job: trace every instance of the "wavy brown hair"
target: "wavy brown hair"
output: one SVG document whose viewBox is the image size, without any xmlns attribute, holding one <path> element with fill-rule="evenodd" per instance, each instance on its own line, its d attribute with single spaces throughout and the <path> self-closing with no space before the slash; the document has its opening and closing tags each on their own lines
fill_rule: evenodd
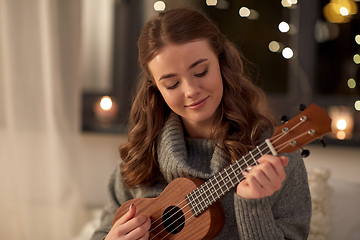
<svg viewBox="0 0 360 240">
<path fill-rule="evenodd" d="M 138 40 L 139 56 L 139 61 L 143 71 L 137 90 L 130 114 L 129 125 L 128 142 L 120 147 L 120 155 L 122 159 L 121 170 L 125 183 L 130 189 L 143 184 L 150 184 L 162 178 L 157 161 L 157 142 L 158 136 L 171 111 L 162 97 L 148 68 L 148 63 L 161 51 L 164 46 L 171 44 L 182 44 L 194 41 L 206 39 L 214 52 L 218 57 L 223 80 L 223 98 L 217 110 L 212 130 L 212 139 L 228 153 L 232 162 L 237 160 L 255 146 L 263 133 L 267 129 L 273 129 L 274 125 L 272 118 L 267 106 L 264 93 L 247 78 L 244 72 L 244 59 L 233 43 L 226 39 L 215 24 L 211 22 L 207 16 L 197 10 L 186 8 L 180 8 L 160 13 L 157 17 L 150 20 L 144 27 Z"/>
</svg>

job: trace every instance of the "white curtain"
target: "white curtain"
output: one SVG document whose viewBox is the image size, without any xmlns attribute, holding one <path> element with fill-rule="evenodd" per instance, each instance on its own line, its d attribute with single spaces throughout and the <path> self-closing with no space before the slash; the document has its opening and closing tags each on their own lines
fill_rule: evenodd
<svg viewBox="0 0 360 240">
<path fill-rule="evenodd" d="M 83 202 L 78 188 L 77 169 L 78 148 L 80 131 L 81 97 L 81 56 L 80 48 L 81 8 L 81 0 L 0 0 L 0 239 L 13 240 L 42 240 L 71 239 L 80 229 L 87 217 Z"/>
</svg>

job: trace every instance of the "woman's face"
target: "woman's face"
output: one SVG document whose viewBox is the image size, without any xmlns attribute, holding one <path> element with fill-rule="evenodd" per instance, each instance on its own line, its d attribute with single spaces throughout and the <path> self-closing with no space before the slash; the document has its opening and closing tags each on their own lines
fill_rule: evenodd
<svg viewBox="0 0 360 240">
<path fill-rule="evenodd" d="M 178 45 L 171 44 L 164 47 L 156 57 L 149 62 L 148 66 L 158 88 L 168 106 L 181 117 L 188 134 L 191 136 L 191 130 L 196 130 L 196 128 L 211 128 L 215 112 L 221 102 L 223 94 L 223 84 L 218 59 L 206 40 L 201 40 Z"/>
</svg>

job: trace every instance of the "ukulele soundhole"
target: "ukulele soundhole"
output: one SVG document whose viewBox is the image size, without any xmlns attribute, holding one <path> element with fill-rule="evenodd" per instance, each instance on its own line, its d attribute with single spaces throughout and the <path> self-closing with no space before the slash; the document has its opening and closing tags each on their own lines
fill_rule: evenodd
<svg viewBox="0 0 360 240">
<path fill-rule="evenodd" d="M 175 206 L 169 206 L 164 212 L 162 218 L 163 224 L 165 228 L 168 232 L 172 234 L 176 234 L 180 232 L 183 228 L 185 224 L 185 217 L 182 211 L 179 207 Z"/>
</svg>

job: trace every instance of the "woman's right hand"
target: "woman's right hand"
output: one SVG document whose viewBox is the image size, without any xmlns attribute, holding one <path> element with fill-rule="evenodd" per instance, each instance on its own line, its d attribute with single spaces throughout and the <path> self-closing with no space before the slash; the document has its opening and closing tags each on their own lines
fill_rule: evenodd
<svg viewBox="0 0 360 240">
<path fill-rule="evenodd" d="M 135 205 L 131 205 L 128 212 L 115 222 L 115 223 L 105 239 L 106 240 L 144 240 L 149 238 L 149 231 L 151 224 L 150 218 L 144 215 L 141 215 L 134 218 L 136 211 Z"/>
</svg>

